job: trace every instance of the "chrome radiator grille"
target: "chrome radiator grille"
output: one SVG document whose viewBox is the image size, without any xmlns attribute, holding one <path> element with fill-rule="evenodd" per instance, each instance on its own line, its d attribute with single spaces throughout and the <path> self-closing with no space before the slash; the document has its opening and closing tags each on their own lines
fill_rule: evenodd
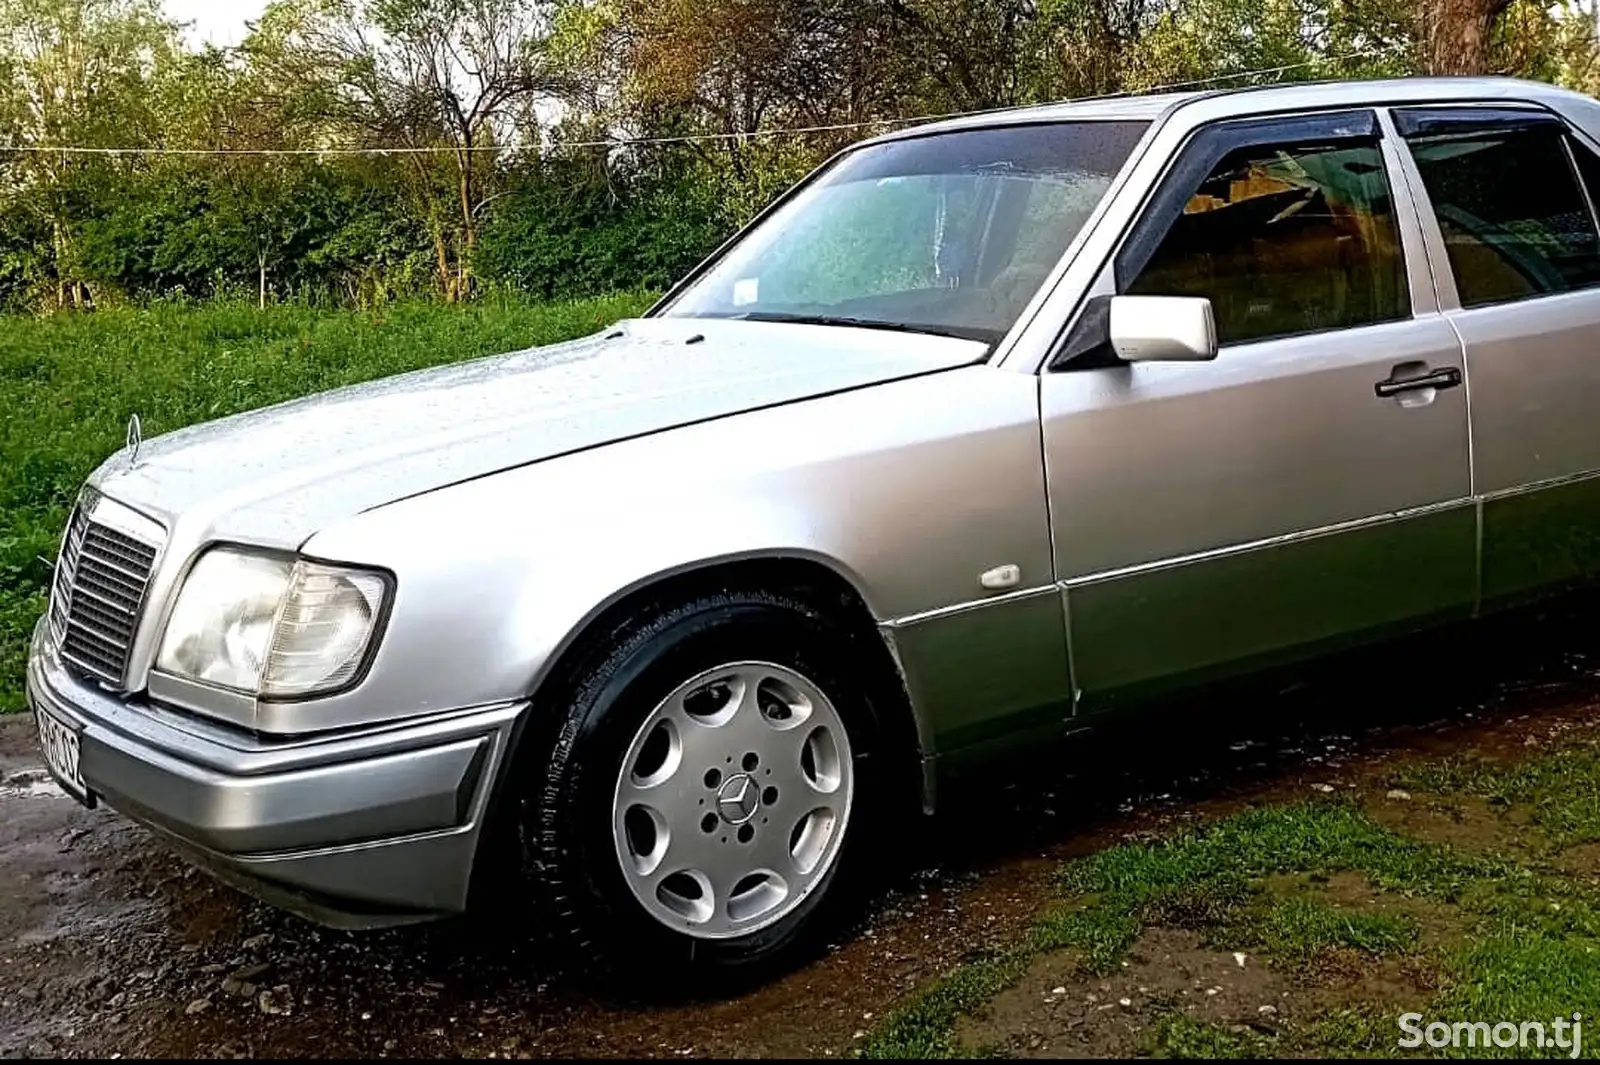
<svg viewBox="0 0 1600 1065">
<path fill-rule="evenodd" d="M 72 513 L 56 567 L 49 611 L 51 633 L 61 654 L 74 667 L 116 686 L 123 683 L 134 633 L 159 547 L 94 519 L 97 497 L 86 493 Z"/>
</svg>

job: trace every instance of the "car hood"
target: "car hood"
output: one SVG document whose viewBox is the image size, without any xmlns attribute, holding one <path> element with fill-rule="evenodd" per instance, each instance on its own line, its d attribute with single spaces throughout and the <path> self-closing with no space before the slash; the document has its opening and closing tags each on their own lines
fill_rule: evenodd
<svg viewBox="0 0 1600 1065">
<path fill-rule="evenodd" d="M 116 453 L 90 478 L 92 485 L 169 526 L 181 518 L 189 533 L 294 548 L 330 521 L 478 476 L 633 437 L 746 411 L 970 364 L 986 356 L 985 346 L 971 341 L 855 328 L 689 319 L 633 319 L 586 339 L 385 378 L 182 429 Z"/>
</svg>

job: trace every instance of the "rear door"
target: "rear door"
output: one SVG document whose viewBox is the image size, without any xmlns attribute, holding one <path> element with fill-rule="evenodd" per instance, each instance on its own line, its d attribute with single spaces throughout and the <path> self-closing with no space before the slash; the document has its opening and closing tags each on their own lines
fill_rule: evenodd
<svg viewBox="0 0 1600 1065">
<path fill-rule="evenodd" d="M 1470 490 L 1467 405 L 1458 338 L 1436 307 L 1422 239 L 1393 144 L 1384 140 L 1374 111 L 1226 122 L 1200 129 L 1180 153 L 1102 278 L 1102 292 L 1208 296 L 1213 302 L 1222 352 L 1214 362 L 1093 366 L 1070 360 L 1042 376 L 1044 442 L 1058 571 L 1064 580 L 1074 674 L 1084 713 L 1189 683 L 1307 656 L 1333 646 L 1471 611 L 1475 590 L 1476 517 Z"/>
<path fill-rule="evenodd" d="M 1600 193 L 1600 157 L 1593 142 L 1546 110 L 1500 105 L 1398 109 L 1392 116 L 1415 165 L 1424 230 L 1433 255 L 1442 309 L 1463 339 L 1471 403 L 1475 490 L 1483 501 L 1482 598 L 1487 608 L 1512 603 L 1556 586 L 1600 575 L 1600 229 L 1593 198 Z"/>
</svg>

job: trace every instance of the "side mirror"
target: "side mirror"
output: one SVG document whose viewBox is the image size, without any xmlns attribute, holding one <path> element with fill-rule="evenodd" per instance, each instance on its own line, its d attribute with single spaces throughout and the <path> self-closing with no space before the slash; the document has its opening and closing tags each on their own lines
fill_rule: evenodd
<svg viewBox="0 0 1600 1065">
<path fill-rule="evenodd" d="M 1110 346 L 1120 359 L 1128 363 L 1158 361 L 1208 361 L 1217 358 L 1218 346 L 1212 308 L 1209 298 L 1197 297 L 1123 295 L 1111 298 L 1108 319 Z"/>
<path fill-rule="evenodd" d="M 1083 370 L 1154 361 L 1207 361 L 1217 358 L 1218 345 L 1211 303 L 1208 298 L 1198 297 L 1122 295 L 1092 297 L 1069 335 L 1049 364 L 1050 370 Z"/>
</svg>

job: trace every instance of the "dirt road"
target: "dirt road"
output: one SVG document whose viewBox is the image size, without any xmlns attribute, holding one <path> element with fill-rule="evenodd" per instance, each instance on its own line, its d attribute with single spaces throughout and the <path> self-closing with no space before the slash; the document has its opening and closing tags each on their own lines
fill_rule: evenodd
<svg viewBox="0 0 1600 1065">
<path fill-rule="evenodd" d="M 707 1056 L 848 1056 L 875 1019 L 963 958 L 1010 943 L 1051 895 L 1050 875 L 1062 859 L 1183 821 L 1213 817 L 1249 804 L 1381 778 L 1386 765 L 1516 741 L 1530 730 L 1600 718 L 1600 655 L 1588 651 L 1596 606 L 1578 603 L 1551 617 L 1485 630 L 1468 644 L 1448 643 L 1418 670 L 1398 661 L 1385 676 L 1347 671 L 1249 705 L 1207 705 L 1087 741 L 1080 758 L 1013 771 L 928 830 L 921 866 L 821 960 L 743 998 L 640 1007 L 598 998 L 540 964 L 537 950 L 467 922 L 374 934 L 331 933 L 256 904 L 169 856 L 147 833 L 106 810 L 86 811 L 62 795 L 42 773 L 29 719 L 0 718 L 0 1056 Z"/>
</svg>

